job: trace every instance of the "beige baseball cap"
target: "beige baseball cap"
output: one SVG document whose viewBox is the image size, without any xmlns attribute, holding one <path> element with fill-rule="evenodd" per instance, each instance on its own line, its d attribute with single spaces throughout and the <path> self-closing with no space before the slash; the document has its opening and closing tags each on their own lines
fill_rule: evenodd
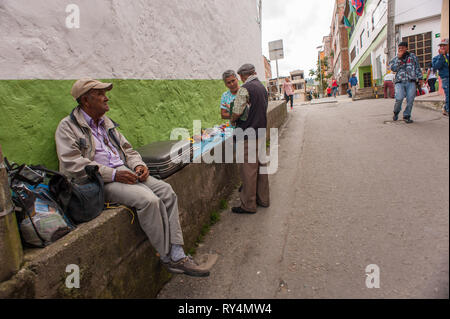
<svg viewBox="0 0 450 319">
<path fill-rule="evenodd" d="M 71 94 L 74 98 L 76 100 L 91 89 L 105 89 L 108 91 L 112 89 L 114 84 L 110 83 L 104 83 L 97 80 L 95 80 L 91 78 L 84 78 L 77 80 L 73 85 L 71 90 Z"/>
</svg>

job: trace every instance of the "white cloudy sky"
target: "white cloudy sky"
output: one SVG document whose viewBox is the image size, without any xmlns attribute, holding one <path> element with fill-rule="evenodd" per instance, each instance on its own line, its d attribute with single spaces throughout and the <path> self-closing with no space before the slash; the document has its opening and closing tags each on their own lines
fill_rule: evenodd
<svg viewBox="0 0 450 319">
<path fill-rule="evenodd" d="M 305 77 L 309 77 L 308 73 L 310 69 L 314 68 L 317 60 L 317 46 L 322 45 L 322 37 L 329 34 L 335 0 L 263 0 L 262 3 L 263 10 L 262 15 L 262 46 L 264 55 L 269 59 L 269 54 L 268 43 L 275 40 L 283 39 L 285 59 L 279 61 L 279 76 L 288 75 L 291 70 L 305 70 Z M 272 71 L 273 77 L 276 77 L 276 65 L 274 60 L 272 63 Z"/>
</svg>

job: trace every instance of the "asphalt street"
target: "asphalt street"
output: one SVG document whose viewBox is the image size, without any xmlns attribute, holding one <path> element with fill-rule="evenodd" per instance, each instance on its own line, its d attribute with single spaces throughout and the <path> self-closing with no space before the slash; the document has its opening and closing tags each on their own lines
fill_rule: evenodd
<svg viewBox="0 0 450 319">
<path fill-rule="evenodd" d="M 196 253 L 215 252 L 220 255 L 208 278 L 194 278 L 177 274 L 159 293 L 158 298 L 206 299 L 211 298 L 399 298 L 449 298 L 449 120 L 436 111 L 418 108 L 413 109 L 414 123 L 392 122 L 393 100 L 368 100 L 353 102 L 348 99 L 339 99 L 337 103 L 310 105 L 295 105 L 279 135 L 279 167 L 277 173 L 270 176 L 271 207 L 259 209 L 256 215 L 234 215 L 229 209 L 222 212 L 220 222 L 214 225 Z M 368 288 L 366 284 L 366 268 L 370 264 L 379 268 L 379 288 Z M 239 204 L 237 191 L 229 202 L 229 208 Z"/>
</svg>

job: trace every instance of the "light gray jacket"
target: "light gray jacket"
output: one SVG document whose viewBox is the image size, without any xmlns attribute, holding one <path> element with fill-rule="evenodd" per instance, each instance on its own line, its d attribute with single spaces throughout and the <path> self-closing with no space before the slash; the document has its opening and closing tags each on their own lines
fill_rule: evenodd
<svg viewBox="0 0 450 319">
<path fill-rule="evenodd" d="M 112 177 L 114 169 L 94 162 L 95 150 L 95 141 L 89 126 L 81 112 L 79 105 L 74 109 L 70 115 L 61 120 L 55 132 L 55 137 L 57 153 L 59 161 L 59 168 L 60 172 L 67 176 L 76 180 L 81 180 L 87 178 L 84 169 L 86 165 L 98 165 L 100 173 L 105 183 L 112 182 Z M 121 158 L 127 167 L 133 170 L 140 165 L 145 165 L 139 153 L 133 149 L 131 145 L 121 133 L 117 129 L 118 125 L 108 117 L 104 116 L 104 125 L 109 138 L 111 142 L 117 149 Z"/>
</svg>

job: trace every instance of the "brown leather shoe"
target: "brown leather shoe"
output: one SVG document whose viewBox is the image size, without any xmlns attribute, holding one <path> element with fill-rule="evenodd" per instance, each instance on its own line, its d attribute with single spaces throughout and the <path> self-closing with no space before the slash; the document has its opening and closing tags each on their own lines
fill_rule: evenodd
<svg viewBox="0 0 450 319">
<path fill-rule="evenodd" d="M 172 261 L 167 263 L 163 263 L 167 268 L 169 272 L 179 274 L 183 274 L 196 277 L 205 277 L 210 275 L 209 269 L 206 267 L 198 265 L 195 261 L 191 256 L 188 256 L 176 262 Z"/>
</svg>

